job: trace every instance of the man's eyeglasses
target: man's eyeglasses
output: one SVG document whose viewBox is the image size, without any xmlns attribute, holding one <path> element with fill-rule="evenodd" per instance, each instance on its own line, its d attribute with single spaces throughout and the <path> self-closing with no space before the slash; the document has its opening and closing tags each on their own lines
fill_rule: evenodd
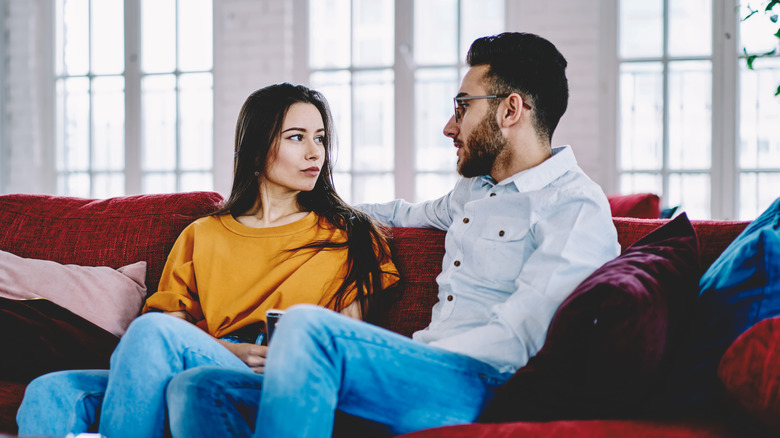
<svg viewBox="0 0 780 438">
<path fill-rule="evenodd" d="M 465 106 L 464 101 L 479 99 L 483 99 L 506 98 L 511 94 L 501 94 L 499 95 L 468 96 L 461 96 L 453 98 L 454 104 L 454 108 L 455 122 L 459 123 L 463 116 L 466 110 Z M 522 106 L 529 110 L 533 110 L 531 106 L 524 102 L 523 102 Z"/>
</svg>

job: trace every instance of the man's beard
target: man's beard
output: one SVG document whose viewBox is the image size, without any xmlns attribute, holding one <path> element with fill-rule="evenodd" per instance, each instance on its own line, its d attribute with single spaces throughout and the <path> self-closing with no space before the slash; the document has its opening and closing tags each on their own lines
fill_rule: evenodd
<svg viewBox="0 0 780 438">
<path fill-rule="evenodd" d="M 508 143 L 507 139 L 503 136 L 495 119 L 495 113 L 489 111 L 475 129 L 468 137 L 463 147 L 462 158 L 458 162 L 458 172 L 465 177 L 472 177 L 486 175 L 490 174 L 498 157 L 504 152 L 508 152 L 507 147 Z M 502 157 L 502 159 L 507 159 L 510 157 Z"/>
</svg>

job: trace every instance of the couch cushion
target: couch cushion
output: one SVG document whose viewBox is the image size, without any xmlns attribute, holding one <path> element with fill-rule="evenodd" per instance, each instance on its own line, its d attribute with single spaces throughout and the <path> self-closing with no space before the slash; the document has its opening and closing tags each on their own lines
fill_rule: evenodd
<svg viewBox="0 0 780 438">
<path fill-rule="evenodd" d="M 53 261 L 23 258 L 4 251 L 0 251 L 0 297 L 12 299 L 47 299 L 71 311 L 117 336 L 122 336 L 129 324 L 139 313 L 146 294 L 146 288 L 144 282 L 146 274 L 146 261 L 141 261 L 115 270 L 108 267 L 84 267 L 76 265 L 63 265 Z"/>
<path fill-rule="evenodd" d="M 580 284 L 558 309 L 551 323 L 545 343 L 541 350 L 499 390 L 480 418 L 482 422 L 523 421 L 545 421 L 557 419 L 588 418 L 630 414 L 645 398 L 659 377 L 669 355 L 676 347 L 684 321 L 696 295 L 700 269 L 697 237 L 686 215 L 682 214 L 637 242 L 616 259 L 605 264 Z"/>
<path fill-rule="evenodd" d="M 152 294 L 156 290 L 167 256 L 176 238 L 184 228 L 195 219 L 213 211 L 222 198 L 219 194 L 208 192 L 189 192 L 172 194 L 129 196 L 102 200 L 36 195 L 16 194 L 0 196 L 0 249 L 27 258 L 50 260 L 63 264 L 72 264 L 86 266 L 106 266 L 117 268 L 141 261 L 147 261 L 148 269 L 146 278 L 147 294 Z"/>
<path fill-rule="evenodd" d="M 615 194 L 607 196 L 613 217 L 628 217 L 652 219 L 657 219 L 660 215 L 660 200 L 659 196 L 651 193 L 640 193 L 636 194 L 621 195 Z"/>
<path fill-rule="evenodd" d="M 717 366 L 727 349 L 737 337 L 761 320 L 780 315 L 780 198 L 742 232 L 703 275 L 699 284 L 701 292 L 694 309 L 690 334 L 686 342 L 685 351 L 669 384 L 668 398 L 671 408 L 706 409 L 722 400 L 723 391 L 717 377 Z"/>
<path fill-rule="evenodd" d="M 732 399 L 767 426 L 773 430 L 775 434 L 780 435 L 780 317 L 774 317 L 759 322 L 744 333 L 730 346 L 722 358 L 718 368 L 718 376 Z"/>
</svg>

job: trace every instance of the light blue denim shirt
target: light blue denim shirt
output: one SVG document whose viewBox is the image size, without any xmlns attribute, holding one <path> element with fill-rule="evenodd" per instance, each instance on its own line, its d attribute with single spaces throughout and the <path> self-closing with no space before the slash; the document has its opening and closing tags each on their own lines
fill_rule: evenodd
<svg viewBox="0 0 780 438">
<path fill-rule="evenodd" d="M 490 176 L 461 179 L 451 192 L 439 199 L 415 204 L 400 200 L 382 204 L 365 204 L 357 206 L 373 217 L 392 226 L 446 229 L 445 250 L 441 274 L 436 278 L 439 286 L 438 303 L 433 307 L 430 326 L 413 334 L 415 340 L 476 358 L 490 364 L 502 372 L 513 372 L 524 365 L 543 345 L 550 322 L 557 308 L 579 283 L 603 264 L 617 256 L 620 250 L 607 199 L 600 187 L 586 176 L 579 167 L 569 145 L 552 149 L 553 156 L 535 167 L 516 174 L 497 184 Z"/>
</svg>

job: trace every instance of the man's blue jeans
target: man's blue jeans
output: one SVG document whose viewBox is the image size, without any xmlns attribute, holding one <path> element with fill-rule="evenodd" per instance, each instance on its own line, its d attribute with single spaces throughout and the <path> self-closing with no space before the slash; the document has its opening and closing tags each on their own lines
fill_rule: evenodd
<svg viewBox="0 0 780 438">
<path fill-rule="evenodd" d="M 201 367 L 188 370 L 174 377 L 167 391 L 171 430 L 175 437 L 214 436 L 251 436 L 288 437 L 326 437 L 331 435 L 336 410 L 385 425 L 394 433 L 398 434 L 436 426 L 465 423 L 475 420 L 486 403 L 492 398 L 495 388 L 511 377 L 478 360 L 416 342 L 405 337 L 315 306 L 301 305 L 289 309 L 278 325 L 269 349 L 264 377 L 245 371 Z"/>
<path fill-rule="evenodd" d="M 139 317 L 130 326 L 111 357 L 111 370 L 62 371 L 48 374 L 35 379 L 28 385 L 23 402 L 17 414 L 20 435 L 62 435 L 86 432 L 100 415 L 99 432 L 110 438 L 133 437 L 162 437 L 165 430 L 166 407 L 165 392 L 171 378 L 187 369 L 207 365 L 251 372 L 250 368 L 212 337 L 194 325 L 175 317 L 158 313 L 151 313 Z"/>
</svg>

